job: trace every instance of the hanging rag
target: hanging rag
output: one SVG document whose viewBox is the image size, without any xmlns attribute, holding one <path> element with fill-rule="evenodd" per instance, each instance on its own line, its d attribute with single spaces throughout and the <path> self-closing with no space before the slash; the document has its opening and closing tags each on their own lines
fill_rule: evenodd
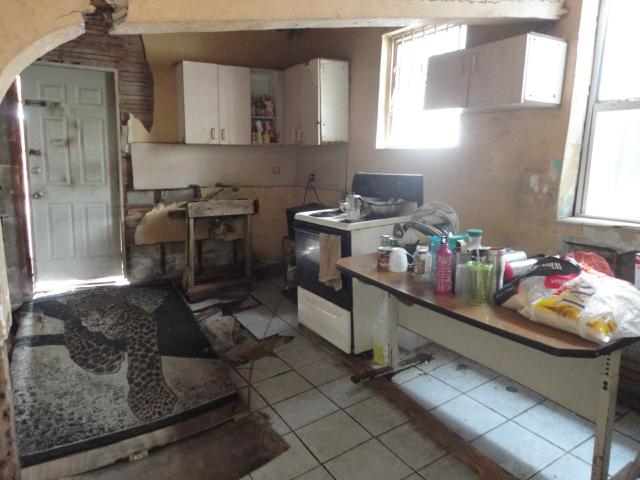
<svg viewBox="0 0 640 480">
<path fill-rule="evenodd" d="M 341 275 L 336 266 L 336 262 L 341 256 L 341 237 L 337 235 L 321 233 L 319 241 L 320 255 L 320 262 L 319 281 L 328 286 L 332 287 L 337 291 L 342 288 L 342 282 Z"/>
</svg>

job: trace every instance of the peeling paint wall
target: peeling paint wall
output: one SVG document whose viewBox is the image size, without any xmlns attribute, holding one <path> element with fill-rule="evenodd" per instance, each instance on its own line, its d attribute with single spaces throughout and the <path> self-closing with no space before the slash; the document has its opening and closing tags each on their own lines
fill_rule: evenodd
<svg viewBox="0 0 640 480">
<path fill-rule="evenodd" d="M 31 267 L 28 256 L 27 219 L 25 208 L 22 168 L 20 128 L 18 113 L 18 87 L 14 84 L 0 104 L 0 215 L 2 224 L 8 281 L 10 292 L 11 305 L 14 309 L 18 307 L 32 295 Z"/>
<path fill-rule="evenodd" d="M 381 36 L 386 29 L 349 29 L 334 31 L 319 30 L 304 32 L 297 47 L 309 57 L 321 54 L 350 60 L 352 77 L 350 122 L 351 138 L 348 155 L 349 178 L 357 171 L 420 173 L 425 176 L 424 189 L 426 199 L 438 199 L 450 204 L 459 213 L 463 228 L 484 227 L 486 244 L 518 246 L 532 252 L 557 252 L 559 241 L 556 219 L 556 207 L 559 178 L 558 159 L 563 158 L 570 103 L 580 2 L 573 0 L 568 2 L 569 14 L 557 23 L 522 27 L 469 27 L 470 42 L 485 41 L 532 29 L 563 38 L 569 43 L 563 102 L 559 108 L 527 109 L 501 112 L 467 113 L 462 115 L 460 144 L 454 149 L 376 149 L 377 104 L 380 68 Z"/>
</svg>

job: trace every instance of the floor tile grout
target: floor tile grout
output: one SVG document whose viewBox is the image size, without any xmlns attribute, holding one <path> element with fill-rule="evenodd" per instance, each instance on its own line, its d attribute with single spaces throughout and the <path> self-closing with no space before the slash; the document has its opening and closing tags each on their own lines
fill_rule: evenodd
<svg viewBox="0 0 640 480">
<path fill-rule="evenodd" d="M 311 455 L 318 464 L 309 470 L 296 476 L 298 478 L 317 468 L 323 468 L 332 479 L 336 477 L 327 469 L 326 464 L 374 439 L 382 445 L 386 451 L 395 457 L 412 472 L 405 479 L 415 474 L 422 478 L 419 469 L 415 469 L 409 465 L 384 443 L 379 438 L 384 435 L 411 422 L 411 420 L 407 420 L 398 425 L 394 426 L 376 434 L 369 430 L 366 426 L 347 410 L 374 398 L 377 394 L 343 407 L 322 391 L 321 387 L 348 377 L 353 373 L 331 380 L 316 385 L 304 376 L 299 370 L 306 366 L 326 361 L 327 357 L 314 360 L 295 366 L 280 357 L 279 353 L 288 350 L 284 349 L 279 352 L 275 352 L 278 357 L 289 369 L 250 385 L 252 387 L 259 383 L 289 372 L 293 371 L 313 386 L 306 390 L 279 400 L 272 404 L 255 391 L 264 402 L 265 406 L 258 410 L 269 407 L 273 412 L 294 435 Z M 323 420 L 338 412 L 343 412 L 368 434 L 369 438 L 322 462 L 316 456 L 298 434 L 300 430 Z M 448 381 L 444 374 L 442 379 L 431 373 L 466 357 L 457 356 L 427 371 L 421 369 L 419 365 L 414 365 L 420 372 L 417 376 L 394 384 L 399 388 L 410 381 L 425 375 L 441 382 L 458 392 L 457 396 L 427 410 L 432 411 L 464 395 L 470 400 L 478 403 L 505 420 L 483 433 L 466 441 L 470 444 L 510 422 L 556 448 L 561 452 L 560 456 L 543 466 L 527 477 L 530 479 L 556 462 L 565 455 L 569 455 L 584 464 L 589 465 L 585 461 L 576 456 L 573 452 L 585 443 L 591 441 L 593 434 L 572 448 L 568 450 L 514 420 L 548 400 L 557 405 L 546 397 L 542 398 L 515 415 L 508 416 L 494 409 L 491 404 L 487 404 L 483 401 L 475 398 L 469 394 L 502 377 L 511 380 L 506 376 L 494 371 L 496 375 L 486 380 L 467 391 L 463 391 Z M 304 425 L 300 425 L 294 430 L 278 412 L 273 407 L 280 403 L 313 390 L 315 390 L 338 409 Z M 309 342 L 314 347 L 320 349 L 331 358 L 335 359 L 337 353 L 310 335 L 300 334 L 299 323 L 290 323 L 281 316 L 289 312 L 278 313 L 281 304 L 286 301 L 292 303 L 280 293 L 281 298 L 272 308 L 266 305 L 255 296 L 250 296 L 259 303 L 253 308 L 264 307 L 272 314 L 270 319 L 277 318 L 290 327 L 291 332 Z M 445 456 L 436 459 L 421 467 L 422 470 L 445 457 L 451 453 L 446 451 Z M 613 427 L 617 433 L 630 440 L 639 442 L 634 438 Z M 624 413 L 614 421 L 617 422 L 628 416 L 631 410 Z M 274 282 L 270 283 L 281 293 L 282 287 Z M 270 293 L 265 293 L 262 297 L 267 298 Z M 428 346 L 437 344 L 430 342 Z"/>
</svg>

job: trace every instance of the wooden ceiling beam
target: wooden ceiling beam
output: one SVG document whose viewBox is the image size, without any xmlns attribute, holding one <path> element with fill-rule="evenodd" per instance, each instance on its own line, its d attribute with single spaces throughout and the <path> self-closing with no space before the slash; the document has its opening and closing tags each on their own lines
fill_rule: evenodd
<svg viewBox="0 0 640 480">
<path fill-rule="evenodd" d="M 386 27 L 458 22 L 469 24 L 493 24 L 537 20 L 557 20 L 565 13 L 564 0 L 503 0 L 499 2 L 484 0 L 390 0 L 382 1 L 358 0 L 326 0 L 322 2 L 305 2 L 286 0 L 271 0 L 266 8 L 263 0 L 248 0 L 241 2 L 229 2 L 225 0 L 191 0 L 186 4 L 169 0 L 118 0 L 118 9 L 128 11 L 113 28 L 111 34 L 151 34 L 164 33 L 313 28 Z"/>
</svg>

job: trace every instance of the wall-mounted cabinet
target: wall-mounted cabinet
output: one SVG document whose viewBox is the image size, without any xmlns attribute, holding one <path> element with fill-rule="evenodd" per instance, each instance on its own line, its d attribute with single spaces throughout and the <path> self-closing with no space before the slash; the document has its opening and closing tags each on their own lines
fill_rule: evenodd
<svg viewBox="0 0 640 480">
<path fill-rule="evenodd" d="M 535 33 L 530 33 L 471 48 L 431 57 L 428 66 L 425 99 L 425 109 L 451 108 L 486 109 L 506 109 L 528 107 L 541 107 L 556 106 L 560 104 L 564 73 L 566 53 L 566 44 L 563 40 Z"/>
<path fill-rule="evenodd" d="M 251 144 L 275 144 L 282 143 L 282 131 L 284 123 L 283 104 L 283 73 L 279 70 L 259 69 L 251 68 L 251 124 L 247 126 L 251 134 Z"/>
<path fill-rule="evenodd" d="M 213 144 L 242 145 L 249 144 L 251 140 L 249 127 L 251 119 L 250 99 L 251 95 L 251 80 L 250 69 L 245 67 L 227 66 L 198 62 L 184 61 L 176 66 L 176 75 L 178 106 L 178 129 L 179 139 L 189 144 Z"/>
<path fill-rule="evenodd" d="M 318 145 L 332 143 L 345 142 L 349 141 L 349 62 L 318 58 L 304 64 L 296 65 L 284 71 L 284 143 L 291 145 Z"/>
</svg>

